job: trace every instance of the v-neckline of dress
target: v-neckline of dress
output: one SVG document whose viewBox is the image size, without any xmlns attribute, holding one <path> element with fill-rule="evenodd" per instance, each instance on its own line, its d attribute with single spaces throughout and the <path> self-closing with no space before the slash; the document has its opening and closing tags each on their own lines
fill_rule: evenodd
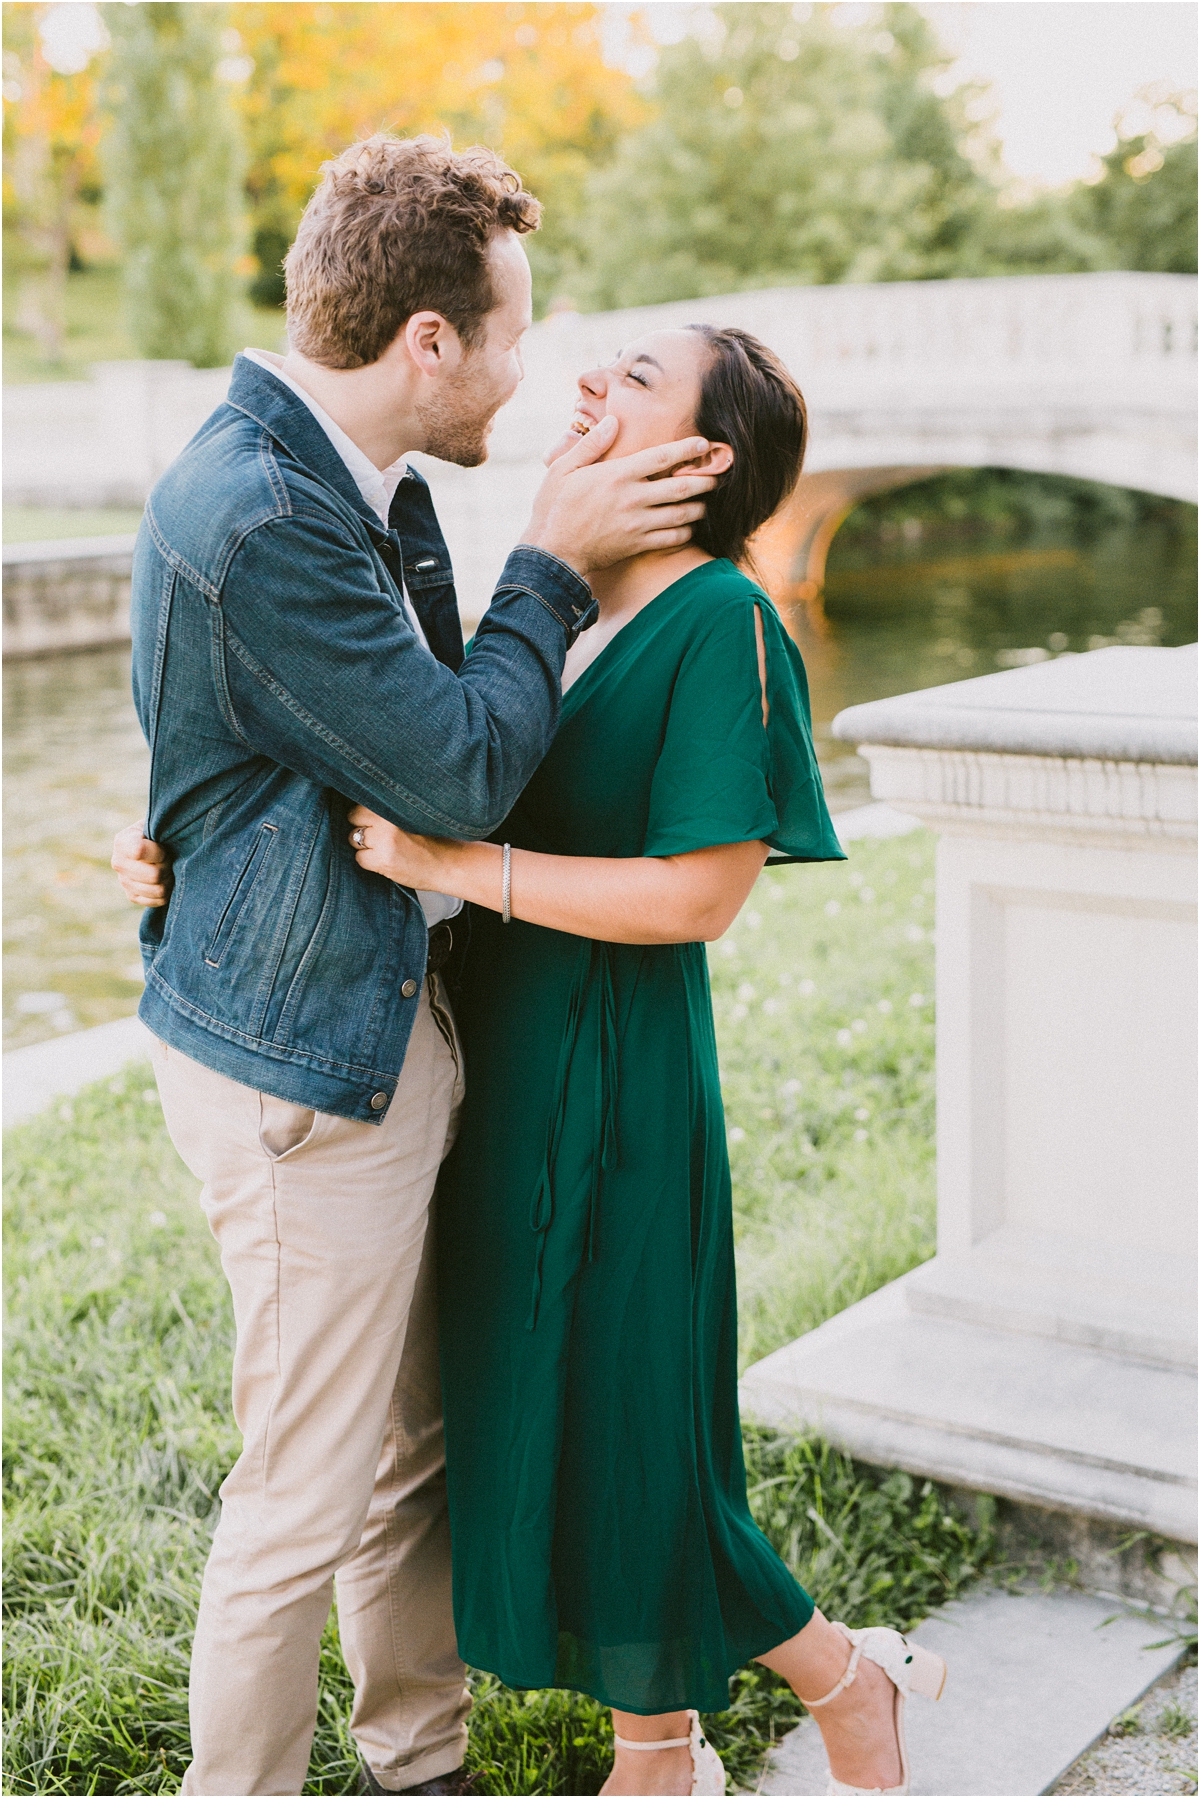
<svg viewBox="0 0 1200 1798">
<path fill-rule="evenodd" d="M 634 653 L 636 653 L 636 627 L 650 614 L 660 607 L 662 601 L 686 583 L 721 563 L 725 558 L 714 558 L 687 571 L 665 587 L 642 607 L 629 621 L 618 630 L 594 659 L 582 671 L 563 696 L 562 720 L 579 707 L 576 698 L 585 687 L 589 688 L 596 686 L 597 670 L 606 676 L 616 663 L 613 651 L 619 648 L 629 649 L 630 633 L 635 633 Z"/>
</svg>

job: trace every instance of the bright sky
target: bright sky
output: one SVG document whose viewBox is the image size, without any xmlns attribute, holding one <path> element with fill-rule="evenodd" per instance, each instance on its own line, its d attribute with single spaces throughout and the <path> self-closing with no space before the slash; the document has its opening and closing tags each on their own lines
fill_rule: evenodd
<svg viewBox="0 0 1200 1798">
<path fill-rule="evenodd" d="M 1087 174 L 1092 158 L 1114 147 L 1113 118 L 1144 86 L 1162 82 L 1179 91 L 1196 88 L 1197 12 L 1190 0 L 932 0 L 921 7 L 948 49 L 959 51 L 955 74 L 988 80 L 999 108 L 998 130 L 1009 170 L 1028 181 L 1054 185 Z"/>
<path fill-rule="evenodd" d="M 1014 175 L 1034 185 L 1056 185 L 1090 173 L 1093 158 L 1114 147 L 1113 118 L 1148 84 L 1165 83 L 1175 91 L 1194 90 L 1196 83 L 1197 14 L 1192 0 L 932 0 L 921 6 L 948 50 L 958 53 L 953 73 L 958 81 L 979 77 L 990 84 L 1007 166 Z M 700 8 L 684 0 L 654 0 L 642 7 L 660 44 L 679 39 Z M 879 8 L 861 0 L 846 0 L 834 10 L 849 25 L 867 21 Z M 607 9 L 616 21 L 634 9 L 628 0 L 614 0 Z M 621 58 L 632 68 L 636 57 Z"/>
</svg>

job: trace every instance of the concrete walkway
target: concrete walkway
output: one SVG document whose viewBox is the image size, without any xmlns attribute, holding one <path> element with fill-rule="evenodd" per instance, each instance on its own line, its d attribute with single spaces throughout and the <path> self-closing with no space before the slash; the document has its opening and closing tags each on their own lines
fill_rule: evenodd
<svg viewBox="0 0 1200 1798">
<path fill-rule="evenodd" d="M 1182 1656 L 1183 1644 L 1151 1649 L 1168 1631 L 1161 1619 L 1127 1616 L 1117 1600 L 1073 1591 L 1011 1593 L 984 1587 L 922 1622 L 912 1637 L 944 1656 L 950 1668 L 944 1695 L 936 1706 L 915 1698 L 905 1708 L 912 1794 L 950 1798 L 1028 1798 L 1051 1791 L 1076 1760 Z M 808 1717 L 774 1749 L 758 1791 L 784 1798 L 812 1798 L 827 1791 L 828 1763 L 816 1724 Z"/>
<path fill-rule="evenodd" d="M 136 1016 L 17 1049 L 3 1056 L 3 1120 L 5 1127 L 24 1121 L 45 1109 L 57 1097 L 73 1094 L 85 1086 L 118 1072 L 130 1062 L 149 1059 L 152 1036 Z"/>
</svg>

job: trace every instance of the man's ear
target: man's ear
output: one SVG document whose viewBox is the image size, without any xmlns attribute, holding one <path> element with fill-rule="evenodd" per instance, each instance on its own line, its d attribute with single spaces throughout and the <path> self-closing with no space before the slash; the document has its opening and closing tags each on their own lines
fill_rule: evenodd
<svg viewBox="0 0 1200 1798">
<path fill-rule="evenodd" d="M 728 471 L 733 464 L 734 456 L 731 446 L 718 442 L 711 442 L 706 452 L 682 465 L 672 472 L 678 473 L 689 472 L 698 472 L 714 475 L 720 475 Z"/>
<path fill-rule="evenodd" d="M 407 354 L 420 373 L 427 376 L 434 376 L 450 367 L 456 366 L 462 356 L 462 347 L 457 331 L 442 315 L 430 310 L 414 313 L 407 321 L 400 336 Z"/>
</svg>

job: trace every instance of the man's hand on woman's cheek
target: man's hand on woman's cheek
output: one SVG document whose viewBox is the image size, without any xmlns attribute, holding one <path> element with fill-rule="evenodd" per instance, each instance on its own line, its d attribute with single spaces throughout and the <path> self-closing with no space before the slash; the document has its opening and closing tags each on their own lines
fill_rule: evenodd
<svg viewBox="0 0 1200 1798">
<path fill-rule="evenodd" d="M 706 458 L 711 445 L 696 436 L 608 461 L 602 459 L 615 438 L 618 423 L 610 415 L 600 420 L 586 436 L 576 436 L 575 445 L 552 460 L 534 502 L 533 513 L 522 542 L 553 554 L 584 576 L 646 551 L 679 548 L 690 540 L 691 526 L 705 514 L 704 498 L 716 484 L 716 475 L 703 471 L 678 473 L 685 464 Z"/>
</svg>

